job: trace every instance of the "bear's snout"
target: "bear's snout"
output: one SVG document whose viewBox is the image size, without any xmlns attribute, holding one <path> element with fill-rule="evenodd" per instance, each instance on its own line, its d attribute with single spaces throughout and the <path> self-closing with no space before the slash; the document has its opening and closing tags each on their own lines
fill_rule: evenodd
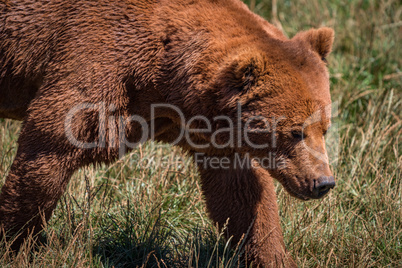
<svg viewBox="0 0 402 268">
<path fill-rule="evenodd" d="M 314 183 L 312 192 L 313 196 L 312 197 L 317 199 L 320 198 L 321 198 L 327 194 L 330 190 L 331 189 L 335 187 L 335 180 L 333 176 L 322 176 L 317 179 L 314 180 Z"/>
</svg>

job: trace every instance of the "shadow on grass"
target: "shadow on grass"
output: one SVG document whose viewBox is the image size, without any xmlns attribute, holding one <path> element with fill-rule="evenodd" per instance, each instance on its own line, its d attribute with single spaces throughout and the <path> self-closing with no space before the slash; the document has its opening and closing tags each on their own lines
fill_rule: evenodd
<svg viewBox="0 0 402 268">
<path fill-rule="evenodd" d="M 189 233 L 182 230 L 176 230 L 163 224 L 161 220 L 160 215 L 153 220 L 148 219 L 146 225 L 140 224 L 144 219 L 142 216 L 126 210 L 126 216 L 124 220 L 109 216 L 104 219 L 102 231 L 98 234 L 93 247 L 93 255 L 98 256 L 105 267 L 244 267 L 240 260 L 242 252 L 242 244 L 232 249 L 230 242 L 225 240 L 222 233 L 217 234 L 210 230 L 206 230 L 198 227 L 193 228 Z"/>
</svg>

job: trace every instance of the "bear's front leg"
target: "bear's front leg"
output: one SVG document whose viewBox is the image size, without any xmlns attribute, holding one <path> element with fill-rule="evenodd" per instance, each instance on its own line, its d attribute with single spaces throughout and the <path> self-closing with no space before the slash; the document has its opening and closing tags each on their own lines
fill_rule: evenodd
<svg viewBox="0 0 402 268">
<path fill-rule="evenodd" d="M 4 230 L 8 240 L 18 235 L 12 246 L 13 250 L 18 250 L 23 241 L 30 233 L 35 234 L 42 230 L 43 219 L 48 220 L 58 201 L 65 190 L 67 184 L 71 173 L 64 167 L 59 159 L 50 158 L 50 155 L 26 156 L 21 153 L 17 155 L 4 185 L 1 190 L 0 199 L 0 235 Z"/>
<path fill-rule="evenodd" d="M 229 218 L 229 222 L 227 228 L 228 237 L 233 236 L 235 244 L 248 232 L 246 239 L 246 250 L 245 255 L 248 261 L 251 261 L 259 267 L 296 267 L 295 262 L 287 254 L 285 248 L 279 219 L 276 195 L 272 178 L 268 172 L 260 167 L 252 167 L 249 161 L 244 162 L 242 168 L 238 162 L 236 167 L 233 161 L 228 168 L 227 162 L 221 161 L 220 167 L 217 167 L 216 162 L 212 166 L 209 158 L 205 156 L 204 161 L 196 159 L 200 172 L 203 192 L 210 217 L 222 228 Z"/>
<path fill-rule="evenodd" d="M 72 174 L 76 168 L 82 164 L 81 152 L 68 143 L 64 135 L 62 126 L 58 131 L 53 131 L 54 124 L 47 119 L 43 120 L 38 120 L 29 119 L 25 122 L 19 140 L 19 149 L 0 193 L 0 235 L 4 230 L 8 239 L 12 239 L 14 235 L 18 235 L 12 246 L 13 250 L 18 250 L 21 244 L 28 235 L 38 233 L 42 228 L 43 220 L 47 221 L 50 217 L 59 199 L 64 192 L 67 184 Z M 37 125 L 44 122 L 47 121 L 45 127 L 39 129 Z"/>
<path fill-rule="evenodd" d="M 65 121 L 66 117 L 72 106 L 80 102 L 72 97 L 61 95 L 57 90 L 53 95 L 53 90 L 49 89 L 32 102 L 29 113 L 23 124 L 18 142 L 19 146 L 17 153 L 0 194 L 0 240 L 4 230 L 9 241 L 13 236 L 19 235 L 12 245 L 13 249 L 18 250 L 21 244 L 28 235 L 38 233 L 42 228 L 43 221 L 49 219 L 60 198 L 64 192 L 71 176 L 76 169 L 100 159 L 98 149 L 80 149 L 68 139 Z M 83 111 L 77 111 L 73 121 L 69 125 L 77 138 L 85 140 L 86 133 L 90 139 L 91 129 L 96 129 L 90 120 L 84 121 L 85 115 Z M 78 135 L 76 130 L 81 130 L 82 134 Z M 93 118 L 88 115 L 86 118 Z"/>
</svg>

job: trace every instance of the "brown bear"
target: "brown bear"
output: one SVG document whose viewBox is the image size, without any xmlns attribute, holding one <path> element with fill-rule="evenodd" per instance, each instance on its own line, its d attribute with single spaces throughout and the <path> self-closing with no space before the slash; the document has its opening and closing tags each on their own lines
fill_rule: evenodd
<svg viewBox="0 0 402 268">
<path fill-rule="evenodd" d="M 286 255 L 279 219 L 273 180 L 277 179 L 291 195 L 304 200 L 323 197 L 335 184 L 327 160 L 324 136 L 330 125 L 330 108 L 329 77 L 325 59 L 332 47 L 334 32 L 328 28 L 312 29 L 288 39 L 276 28 L 249 10 L 240 0 L 126 0 L 120 1 L 2 0 L 0 4 L 0 117 L 23 120 L 18 150 L 0 195 L 0 225 L 7 237 L 20 234 L 14 245 L 17 249 L 29 232 L 37 233 L 41 230 L 43 217 L 48 220 L 75 170 L 91 163 L 110 163 L 139 143 L 151 139 L 176 144 L 194 156 L 200 173 L 203 193 L 210 217 L 222 227 L 228 219 L 227 233 L 237 242 L 245 235 L 247 259 L 260 266 L 295 266 L 294 261 Z"/>
</svg>

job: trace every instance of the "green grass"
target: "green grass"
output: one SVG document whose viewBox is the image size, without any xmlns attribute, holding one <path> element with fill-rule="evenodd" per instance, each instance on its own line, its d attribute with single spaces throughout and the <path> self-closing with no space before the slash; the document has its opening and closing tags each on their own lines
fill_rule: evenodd
<svg viewBox="0 0 402 268">
<path fill-rule="evenodd" d="M 336 34 L 334 51 L 328 59 L 331 76 L 333 101 L 339 101 L 338 127 L 340 135 L 339 161 L 333 166 L 338 185 L 327 198 L 317 201 L 301 202 L 289 196 L 280 185 L 277 186 L 278 200 L 286 245 L 300 267 L 402 267 L 402 186 L 401 181 L 402 159 L 401 155 L 402 111 L 401 64 L 402 8 L 398 0 L 382 0 L 320 1 L 316 0 L 278 1 L 277 13 L 273 15 L 270 0 L 251 1 L 255 12 L 271 20 L 276 17 L 289 37 L 299 31 L 321 26 L 334 27 Z M 238 259 L 241 249 L 233 250 L 207 217 L 196 170 L 190 160 L 177 148 L 149 142 L 110 166 L 84 168 L 75 174 L 44 232 L 45 243 L 38 247 L 30 243 L 12 260 L 6 253 L 8 244 L 0 243 L 0 267 L 239 267 Z M 0 185 L 3 184 L 15 154 L 20 123 L 0 119 Z M 138 160 L 151 157 L 164 160 L 181 159 L 181 165 L 165 166 L 139 164 Z"/>
</svg>

